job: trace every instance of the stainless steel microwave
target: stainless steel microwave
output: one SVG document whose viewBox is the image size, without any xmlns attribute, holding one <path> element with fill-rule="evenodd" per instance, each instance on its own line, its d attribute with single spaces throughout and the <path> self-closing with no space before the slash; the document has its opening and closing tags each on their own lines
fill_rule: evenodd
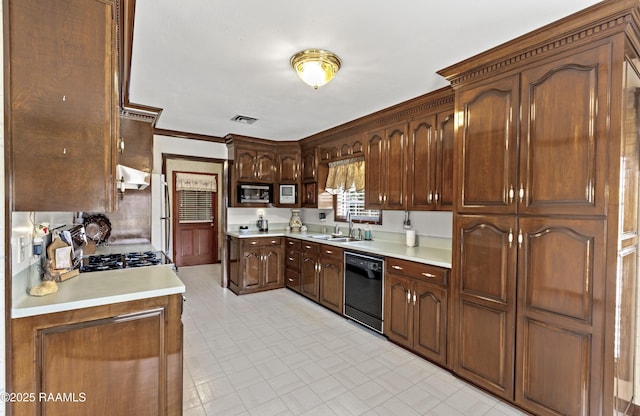
<svg viewBox="0 0 640 416">
<path fill-rule="evenodd" d="M 238 203 L 245 204 L 273 204 L 273 184 L 237 184 L 237 197 Z"/>
</svg>

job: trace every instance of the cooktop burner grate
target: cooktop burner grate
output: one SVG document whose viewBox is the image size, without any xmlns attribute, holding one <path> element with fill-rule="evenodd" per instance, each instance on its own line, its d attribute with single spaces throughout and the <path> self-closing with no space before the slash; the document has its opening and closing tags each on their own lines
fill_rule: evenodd
<svg viewBox="0 0 640 416">
<path fill-rule="evenodd" d="M 136 252 L 121 254 L 94 255 L 83 257 L 81 261 L 80 272 L 89 272 L 121 269 L 130 268 L 144 267 L 165 264 L 169 264 L 167 257 L 161 252 L 148 251 L 146 252 Z"/>
</svg>

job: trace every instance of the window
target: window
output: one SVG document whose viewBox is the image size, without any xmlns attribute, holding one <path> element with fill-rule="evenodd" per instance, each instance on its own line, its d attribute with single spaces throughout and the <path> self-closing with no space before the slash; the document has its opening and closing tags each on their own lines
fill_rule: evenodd
<svg viewBox="0 0 640 416">
<path fill-rule="evenodd" d="M 334 221 L 347 221 L 347 213 L 350 213 L 353 221 L 357 223 L 361 223 L 382 224 L 382 218 L 380 210 L 371 210 L 365 209 L 365 194 L 364 190 L 357 192 L 353 186 L 352 188 L 343 192 L 339 193 L 334 196 Z"/>
<path fill-rule="evenodd" d="M 211 222 L 213 218 L 212 205 L 212 192 L 204 191 L 182 190 L 178 192 L 179 204 L 179 223 L 207 222 Z"/>
</svg>

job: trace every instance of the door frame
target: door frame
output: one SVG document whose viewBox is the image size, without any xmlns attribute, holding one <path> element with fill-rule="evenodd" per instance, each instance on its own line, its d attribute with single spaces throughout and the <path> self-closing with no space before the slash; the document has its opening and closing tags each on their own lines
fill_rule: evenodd
<svg viewBox="0 0 640 416">
<path fill-rule="evenodd" d="M 162 172 L 165 176 L 165 178 L 169 179 L 169 170 L 168 166 L 169 161 L 183 161 L 216 164 L 221 167 L 222 177 L 218 187 L 218 192 L 221 193 L 219 200 L 218 231 L 218 240 L 219 254 L 218 259 L 224 268 L 224 259 L 226 251 L 225 249 L 227 222 L 227 215 L 226 208 L 228 204 L 228 161 L 224 159 L 168 153 L 162 152 Z M 224 288 L 226 284 L 226 274 L 223 269 L 220 283 Z M 174 253 L 173 229 L 170 243 L 170 252 Z M 167 180 L 171 188 L 168 192 L 173 193 L 174 184 Z M 170 204 L 173 206 L 173 199 Z M 171 221 L 173 227 L 173 218 Z M 218 175 L 219 180 L 221 175 Z"/>
<path fill-rule="evenodd" d="M 217 193 L 220 187 L 219 182 L 219 173 L 200 172 L 194 171 L 173 170 L 171 181 L 173 185 L 171 189 L 172 207 L 172 233 L 174 237 L 173 241 L 172 254 L 175 263 L 178 264 L 178 247 L 181 243 L 179 238 L 177 238 L 179 229 L 181 227 L 178 213 L 179 209 L 178 191 L 176 189 L 177 174 L 182 173 L 206 175 L 215 177 L 216 183 L 216 192 L 211 192 L 212 214 L 214 218 L 211 225 L 214 229 L 212 236 L 211 246 L 214 248 L 212 262 L 207 264 L 215 264 L 220 262 L 219 249 L 219 244 L 218 195 Z"/>
</svg>

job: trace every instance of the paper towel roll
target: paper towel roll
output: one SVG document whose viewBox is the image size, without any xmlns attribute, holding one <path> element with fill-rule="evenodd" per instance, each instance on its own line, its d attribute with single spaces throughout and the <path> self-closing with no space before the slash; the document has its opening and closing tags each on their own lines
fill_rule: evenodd
<svg viewBox="0 0 640 416">
<path fill-rule="evenodd" d="M 416 244 L 416 234 L 415 230 L 406 230 L 406 245 L 409 247 L 414 247 Z"/>
</svg>

